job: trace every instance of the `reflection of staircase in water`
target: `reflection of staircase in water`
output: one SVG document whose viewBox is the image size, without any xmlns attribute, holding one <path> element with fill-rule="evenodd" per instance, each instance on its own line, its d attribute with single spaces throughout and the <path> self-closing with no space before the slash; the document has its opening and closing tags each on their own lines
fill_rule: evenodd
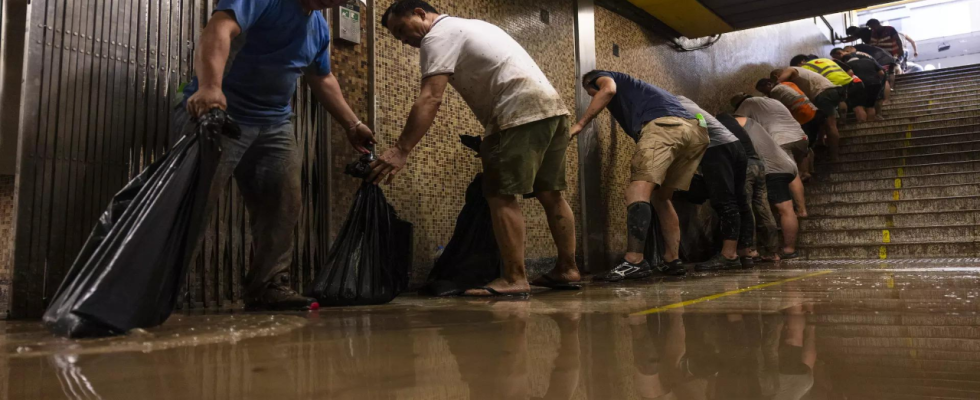
<svg viewBox="0 0 980 400">
<path fill-rule="evenodd" d="M 807 187 L 807 202 L 810 218 L 801 221 L 800 245 L 808 259 L 872 259 L 973 257 L 980 253 L 980 65 L 967 66 L 898 76 L 891 105 L 885 107 L 885 121 L 851 125 L 841 129 L 841 156 L 839 162 L 818 164 L 814 182 Z"/>
</svg>

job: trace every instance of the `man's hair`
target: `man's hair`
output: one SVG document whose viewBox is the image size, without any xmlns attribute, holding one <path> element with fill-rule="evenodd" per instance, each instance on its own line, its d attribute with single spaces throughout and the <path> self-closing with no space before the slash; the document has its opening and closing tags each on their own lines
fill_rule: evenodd
<svg viewBox="0 0 980 400">
<path fill-rule="evenodd" d="M 391 4 L 384 14 L 381 21 L 383 26 L 387 27 L 389 19 L 392 15 L 399 16 L 404 16 L 412 13 L 415 9 L 419 8 L 430 13 L 439 13 L 436 8 L 435 8 L 427 2 L 422 0 L 397 0 Z"/>
<path fill-rule="evenodd" d="M 773 80 L 770 78 L 763 78 L 756 82 L 755 88 L 757 89 L 767 84 L 774 84 Z"/>
<path fill-rule="evenodd" d="M 843 50 L 849 53 L 853 52 L 857 50 L 855 46 L 845 46 Z"/>
<path fill-rule="evenodd" d="M 855 54 L 846 54 L 842 56 L 841 60 L 847 62 L 855 58 L 857 58 L 857 55 Z"/>
<path fill-rule="evenodd" d="M 877 19 L 869 19 L 866 24 L 867 26 L 880 25 L 881 25 L 880 21 Z"/>
<path fill-rule="evenodd" d="M 810 61 L 815 60 L 820 58 L 820 57 L 814 54 L 811 54 L 807 55 L 807 60 Z"/>
<path fill-rule="evenodd" d="M 801 64 L 805 64 L 809 59 L 807 55 L 800 54 L 798 55 L 793 57 L 791 60 L 789 65 L 795 67 L 795 66 L 799 66 Z"/>
<path fill-rule="evenodd" d="M 841 48 L 833 48 L 830 53 L 831 57 L 836 57 L 844 52 L 845 51 Z"/>
<path fill-rule="evenodd" d="M 785 69 L 781 68 L 778 68 L 771 71 L 770 76 L 774 84 L 778 81 L 779 76 L 782 74 Z"/>
<path fill-rule="evenodd" d="M 849 35 L 856 35 L 860 30 L 860 28 L 856 26 L 851 26 L 846 29 L 846 33 Z"/>
<path fill-rule="evenodd" d="M 588 87 L 588 85 L 598 79 L 600 73 L 605 71 L 599 70 L 592 70 L 584 75 L 582 81 L 583 88 L 584 87 Z"/>
<path fill-rule="evenodd" d="M 738 110 L 741 104 L 746 100 L 752 97 L 752 96 L 746 93 L 738 93 L 730 99 L 730 105 L 734 108 L 732 109 Z"/>
</svg>

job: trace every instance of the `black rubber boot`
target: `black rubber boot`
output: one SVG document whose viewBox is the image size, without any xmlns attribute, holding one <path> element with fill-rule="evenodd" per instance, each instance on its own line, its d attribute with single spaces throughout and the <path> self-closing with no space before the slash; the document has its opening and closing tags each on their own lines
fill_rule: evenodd
<svg viewBox="0 0 980 400">
<path fill-rule="evenodd" d="M 248 311 L 309 311 L 318 309 L 319 305 L 316 299 L 304 296 L 290 288 L 288 277 L 284 274 L 276 277 L 259 293 L 246 299 L 245 309 Z"/>
</svg>

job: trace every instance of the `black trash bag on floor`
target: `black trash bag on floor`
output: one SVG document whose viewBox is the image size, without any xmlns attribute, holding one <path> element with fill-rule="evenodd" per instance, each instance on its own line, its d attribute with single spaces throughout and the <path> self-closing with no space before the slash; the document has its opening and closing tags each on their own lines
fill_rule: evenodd
<svg viewBox="0 0 980 400">
<path fill-rule="evenodd" d="M 398 218 L 394 209 L 387 201 L 381 187 L 365 181 L 357 192 L 346 221 L 328 255 L 326 262 L 318 272 L 309 294 L 319 301 L 320 306 L 348 306 L 385 304 L 391 301 L 408 286 L 413 258 L 413 225 Z M 346 174 L 363 179 L 370 173 L 370 164 L 374 159 L 373 153 L 346 167 Z"/>
<path fill-rule="evenodd" d="M 655 267 L 664 261 L 663 256 L 665 249 L 665 243 L 657 213 L 655 211 L 652 215 L 651 221 L 645 246 L 644 259 L 648 261 L 651 266 Z"/>
<path fill-rule="evenodd" d="M 220 154 L 219 133 L 237 138 L 241 133 L 238 127 L 223 111 L 214 110 L 199 119 L 197 134 L 183 137 L 165 156 L 148 167 L 116 194 L 90 235 L 43 316 L 44 324 L 56 334 L 73 338 L 106 336 L 122 334 L 134 328 L 148 328 L 162 324 L 174 310 L 195 243 L 189 243 L 208 222 L 203 218 Z"/>
<path fill-rule="evenodd" d="M 501 259 L 499 247 L 495 239 L 489 205 L 484 196 L 482 181 L 483 175 L 478 173 L 466 191 L 465 204 L 458 216 L 452 237 L 433 267 L 421 292 L 434 296 L 446 296 L 459 295 L 469 289 L 481 287 L 499 277 Z M 478 152 L 481 141 L 479 137 L 460 135 L 461 142 L 466 146 Z"/>
</svg>

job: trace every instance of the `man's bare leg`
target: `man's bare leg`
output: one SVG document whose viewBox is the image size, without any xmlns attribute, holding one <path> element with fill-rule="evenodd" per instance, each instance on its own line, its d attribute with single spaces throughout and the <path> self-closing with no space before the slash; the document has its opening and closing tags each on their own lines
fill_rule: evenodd
<svg viewBox="0 0 980 400">
<path fill-rule="evenodd" d="M 884 105 L 889 105 L 891 102 L 891 96 L 892 92 L 894 75 L 892 75 L 885 83 L 884 95 L 884 99 L 881 104 Z"/>
<path fill-rule="evenodd" d="M 494 236 L 500 248 L 502 264 L 502 272 L 501 277 L 491 282 L 486 286 L 504 294 L 510 294 L 529 293 L 530 289 L 525 267 L 525 222 L 517 197 L 512 195 L 487 196 L 493 222 Z M 478 296 L 488 296 L 492 294 L 482 289 L 473 289 L 466 291 L 465 295 Z"/>
<path fill-rule="evenodd" d="M 805 218 L 808 217 L 805 200 L 804 190 L 804 186 L 800 177 L 798 176 L 788 185 L 793 198 L 794 203 L 796 204 L 797 210 L 796 215 L 801 218 Z"/>
<path fill-rule="evenodd" d="M 837 118 L 833 116 L 828 116 L 826 120 L 826 141 L 829 151 L 831 162 L 835 162 L 838 161 L 838 155 L 840 134 L 837 125 Z"/>
<path fill-rule="evenodd" d="M 679 246 L 681 234 L 679 224 L 679 219 L 675 209 L 673 208 L 671 200 L 674 190 L 673 188 L 661 187 L 655 191 L 653 198 L 653 205 L 658 216 L 665 243 L 665 252 L 663 258 L 665 263 L 669 263 L 679 259 Z"/>
<path fill-rule="evenodd" d="M 783 254 L 790 254 L 796 251 L 796 244 L 799 228 L 798 220 L 796 214 L 793 209 L 793 201 L 786 201 L 775 205 L 779 215 L 783 236 L 784 245 L 783 250 Z"/>
<path fill-rule="evenodd" d="M 547 216 L 549 227 L 558 252 L 558 259 L 555 268 L 546 275 L 550 279 L 560 282 L 578 282 L 582 280 L 576 264 L 575 256 L 576 246 L 574 213 L 560 191 L 537 193 L 537 198 L 541 204 Z"/>
<path fill-rule="evenodd" d="M 869 116 L 867 110 L 862 106 L 858 106 L 853 108 L 854 113 L 856 118 L 858 122 L 864 122 L 868 121 Z"/>
</svg>

